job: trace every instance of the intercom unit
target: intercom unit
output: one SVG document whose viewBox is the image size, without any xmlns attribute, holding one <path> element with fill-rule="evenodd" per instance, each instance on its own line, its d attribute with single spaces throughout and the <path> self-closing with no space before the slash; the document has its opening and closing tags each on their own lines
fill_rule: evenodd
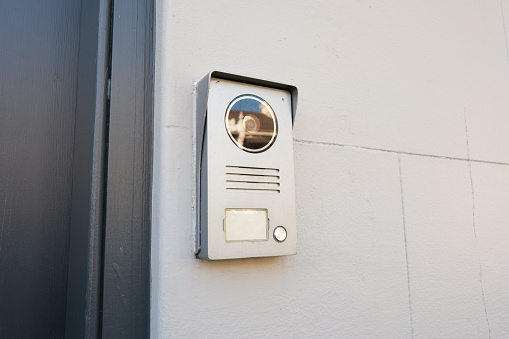
<svg viewBox="0 0 509 339">
<path fill-rule="evenodd" d="M 196 86 L 196 220 L 196 253 L 199 258 L 212 260 L 221 259 L 289 255 L 296 253 L 297 234 L 296 229 L 292 124 L 296 115 L 297 89 L 293 86 L 220 72 L 214 70 L 201 80 Z"/>
</svg>

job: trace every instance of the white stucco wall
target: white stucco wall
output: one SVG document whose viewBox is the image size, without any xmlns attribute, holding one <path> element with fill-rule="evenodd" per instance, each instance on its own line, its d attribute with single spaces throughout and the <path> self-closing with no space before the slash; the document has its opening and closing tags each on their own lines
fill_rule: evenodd
<svg viewBox="0 0 509 339">
<path fill-rule="evenodd" d="M 358 0 L 290 1 L 173 1 L 157 0 L 156 35 L 155 136 L 152 243 L 152 293 L 151 332 L 153 338 L 212 337 L 348 337 L 405 338 L 412 337 L 503 338 L 509 334 L 509 0 L 401 1 Z M 213 69 L 296 85 L 299 89 L 299 101 L 294 131 L 298 241 L 297 256 L 208 262 L 195 259 L 193 252 L 193 84 Z"/>
</svg>

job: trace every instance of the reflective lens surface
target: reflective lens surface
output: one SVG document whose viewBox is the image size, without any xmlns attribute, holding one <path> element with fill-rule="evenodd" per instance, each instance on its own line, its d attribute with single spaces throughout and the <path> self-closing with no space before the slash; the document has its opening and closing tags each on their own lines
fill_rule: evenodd
<svg viewBox="0 0 509 339">
<path fill-rule="evenodd" d="M 273 110 L 266 101 L 259 97 L 254 95 L 241 95 L 233 100 L 229 105 L 226 112 L 225 121 L 226 129 L 232 141 L 240 148 L 248 152 L 262 152 L 269 148 L 275 141 L 277 134 L 277 120 Z"/>
</svg>

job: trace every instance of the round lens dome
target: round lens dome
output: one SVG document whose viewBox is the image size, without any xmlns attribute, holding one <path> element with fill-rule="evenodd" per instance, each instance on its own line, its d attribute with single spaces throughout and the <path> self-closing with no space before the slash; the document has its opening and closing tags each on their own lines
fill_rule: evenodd
<svg viewBox="0 0 509 339">
<path fill-rule="evenodd" d="M 259 122 L 253 117 L 248 115 L 244 117 L 243 121 L 243 125 L 246 131 L 250 133 L 253 133 L 258 132 L 259 128 Z"/>
<path fill-rule="evenodd" d="M 277 136 L 277 120 L 273 110 L 266 101 L 259 97 L 254 95 L 241 95 L 233 100 L 229 105 L 226 111 L 225 121 L 226 129 L 232 141 L 241 149 L 248 152 L 262 152 L 269 148 L 274 142 Z"/>
</svg>

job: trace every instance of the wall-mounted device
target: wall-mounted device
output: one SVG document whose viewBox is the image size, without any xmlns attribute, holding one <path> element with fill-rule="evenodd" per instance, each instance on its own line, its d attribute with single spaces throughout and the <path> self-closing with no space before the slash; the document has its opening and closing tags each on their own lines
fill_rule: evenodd
<svg viewBox="0 0 509 339">
<path fill-rule="evenodd" d="M 238 258 L 288 255 L 295 254 L 297 241 L 295 207 L 293 144 L 292 130 L 296 112 L 297 89 L 293 86 L 214 71 L 197 83 L 196 100 L 196 178 L 197 214 L 196 251 L 199 258 L 212 260 Z"/>
</svg>

